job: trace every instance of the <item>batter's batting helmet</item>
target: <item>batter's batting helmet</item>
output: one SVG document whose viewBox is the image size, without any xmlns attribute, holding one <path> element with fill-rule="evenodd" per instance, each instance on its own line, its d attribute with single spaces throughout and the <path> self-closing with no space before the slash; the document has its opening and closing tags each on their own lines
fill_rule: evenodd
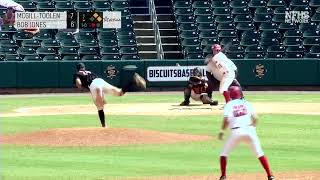
<svg viewBox="0 0 320 180">
<path fill-rule="evenodd" d="M 233 99 L 241 99 L 242 97 L 242 92 L 241 87 L 237 86 L 230 86 L 228 89 L 228 90 L 230 93 L 230 98 Z"/>
<path fill-rule="evenodd" d="M 212 47 L 212 52 L 213 50 L 220 51 L 221 51 L 222 48 L 221 47 L 219 44 L 216 44 L 212 45 L 211 49 Z"/>
</svg>

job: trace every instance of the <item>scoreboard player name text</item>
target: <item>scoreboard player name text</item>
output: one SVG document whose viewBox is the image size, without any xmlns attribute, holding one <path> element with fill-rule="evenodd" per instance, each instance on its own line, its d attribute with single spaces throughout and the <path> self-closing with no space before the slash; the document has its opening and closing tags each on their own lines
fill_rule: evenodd
<svg viewBox="0 0 320 180">
<path fill-rule="evenodd" d="M 36 28 L 43 29 L 66 29 L 67 27 L 67 12 L 16 12 L 15 17 L 15 27 L 18 29 L 32 29 Z"/>
</svg>

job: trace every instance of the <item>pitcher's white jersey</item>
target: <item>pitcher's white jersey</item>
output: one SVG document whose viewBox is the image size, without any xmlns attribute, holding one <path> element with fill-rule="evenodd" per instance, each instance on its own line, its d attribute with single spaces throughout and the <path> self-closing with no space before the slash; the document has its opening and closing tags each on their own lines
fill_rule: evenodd
<svg viewBox="0 0 320 180">
<path fill-rule="evenodd" d="M 243 127 L 247 127 L 251 125 L 252 124 L 251 115 L 255 113 L 253 107 L 246 101 L 242 99 L 237 99 L 229 102 L 225 105 L 224 112 L 224 116 L 228 118 L 229 128 L 234 128 L 239 127 L 239 128 Z"/>
<path fill-rule="evenodd" d="M 213 58 L 216 62 L 217 61 L 223 62 L 223 64 L 227 67 L 225 68 L 229 71 L 236 71 L 237 69 L 236 65 L 223 53 L 221 52 L 217 53 Z"/>
</svg>

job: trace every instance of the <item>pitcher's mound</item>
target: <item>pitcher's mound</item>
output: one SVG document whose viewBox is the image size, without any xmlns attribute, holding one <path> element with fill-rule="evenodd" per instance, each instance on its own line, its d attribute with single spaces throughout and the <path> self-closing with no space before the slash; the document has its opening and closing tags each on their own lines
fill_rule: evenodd
<svg viewBox="0 0 320 180">
<path fill-rule="evenodd" d="M 209 140 L 213 138 L 209 136 L 195 135 L 182 134 L 170 133 L 147 130 L 137 129 L 115 128 L 65 128 L 61 129 L 52 129 L 44 131 L 35 132 L 23 134 L 2 136 L 0 140 L 1 144 L 11 144 L 28 145 L 51 146 L 114 146 L 136 144 L 156 144 L 175 143 L 179 142 L 200 141 Z"/>
</svg>

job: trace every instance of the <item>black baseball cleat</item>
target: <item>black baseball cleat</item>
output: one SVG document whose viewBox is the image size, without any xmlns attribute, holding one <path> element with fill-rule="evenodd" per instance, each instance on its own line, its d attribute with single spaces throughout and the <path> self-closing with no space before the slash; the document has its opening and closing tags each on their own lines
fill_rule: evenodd
<svg viewBox="0 0 320 180">
<path fill-rule="evenodd" d="M 216 100 L 214 101 L 213 101 L 209 104 L 212 106 L 217 106 L 218 105 L 218 101 Z"/>
<path fill-rule="evenodd" d="M 221 180 L 226 180 L 226 176 L 222 176 L 218 179 Z"/>
<path fill-rule="evenodd" d="M 275 180 L 275 177 L 273 176 L 268 176 L 268 180 Z"/>
<path fill-rule="evenodd" d="M 182 101 L 184 102 L 180 103 L 180 106 L 187 106 L 191 103 L 188 101 Z"/>
</svg>

